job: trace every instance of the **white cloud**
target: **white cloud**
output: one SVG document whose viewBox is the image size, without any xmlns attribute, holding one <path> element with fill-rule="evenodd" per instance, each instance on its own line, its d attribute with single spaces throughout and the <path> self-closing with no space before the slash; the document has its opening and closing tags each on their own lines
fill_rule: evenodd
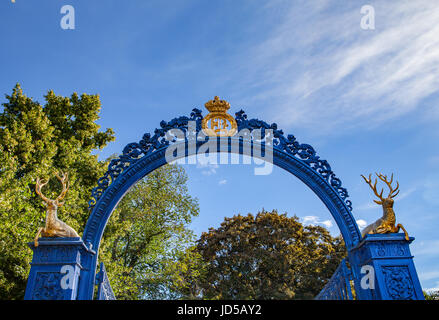
<svg viewBox="0 0 439 320">
<path fill-rule="evenodd" d="M 218 182 L 219 185 L 223 185 L 227 183 L 227 180 L 225 179 L 223 179 Z"/>
<path fill-rule="evenodd" d="M 304 224 L 317 224 L 317 223 L 319 220 L 320 219 L 316 216 L 306 216 L 302 218 Z"/>
<path fill-rule="evenodd" d="M 367 225 L 367 222 L 365 220 L 361 219 L 357 220 L 356 221 L 358 226 L 360 230 L 364 229 Z"/>
<path fill-rule="evenodd" d="M 331 220 L 323 220 L 325 221 L 320 220 L 320 218 L 316 216 L 306 216 L 302 218 L 302 220 L 304 224 L 315 225 L 323 225 L 327 228 L 329 228 L 333 226 L 333 224 Z"/>
<path fill-rule="evenodd" d="M 274 6 L 267 6 L 277 23 L 263 43 L 252 49 L 253 59 L 248 60 L 249 78 L 262 79 L 252 85 L 261 89 L 254 100 L 261 101 L 265 100 L 280 107 L 274 111 L 278 116 L 278 123 L 310 126 L 317 124 L 332 128 L 339 125 L 368 126 L 390 120 L 416 110 L 420 112 L 426 110 L 418 102 L 439 90 L 439 37 L 439 5 L 432 0 L 410 1 L 382 1 L 371 2 L 375 9 L 376 30 L 361 30 L 360 25 L 362 5 L 355 2 L 339 4 L 335 1 L 301 1 L 275 2 L 282 5 L 282 10 L 275 10 Z"/>
<path fill-rule="evenodd" d="M 332 227 L 333 224 L 332 223 L 330 220 L 326 220 L 319 223 L 323 224 L 326 228 L 328 228 Z"/>
<path fill-rule="evenodd" d="M 436 283 L 436 287 L 424 289 L 427 293 L 430 293 L 439 291 L 439 281 L 437 282 Z"/>
</svg>

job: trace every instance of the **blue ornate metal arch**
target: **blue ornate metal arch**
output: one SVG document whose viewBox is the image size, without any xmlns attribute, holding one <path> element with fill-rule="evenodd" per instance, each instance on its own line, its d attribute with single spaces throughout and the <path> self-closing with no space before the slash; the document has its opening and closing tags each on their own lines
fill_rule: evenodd
<svg viewBox="0 0 439 320">
<path fill-rule="evenodd" d="M 410 251 L 409 244 L 415 239 L 406 240 L 403 234 L 369 235 L 362 239 L 357 224 L 351 212 L 352 208 L 347 191 L 333 172 L 328 162 L 318 157 L 312 146 L 299 143 L 292 134 L 285 137 L 275 124 L 269 124 L 257 119 L 248 120 L 246 114 L 241 110 L 234 115 L 238 131 L 245 133 L 232 137 L 216 137 L 216 149 L 208 151 L 214 153 L 223 152 L 245 154 L 264 159 L 261 154 L 253 153 L 254 146 L 273 154 L 273 163 L 294 175 L 307 185 L 321 200 L 327 207 L 337 224 L 344 239 L 349 254 L 316 299 L 352 299 L 350 279 L 354 283 L 355 299 L 423 299 L 422 291 Z M 115 299 L 103 266 L 97 275 L 98 250 L 105 227 L 112 212 L 129 188 L 149 173 L 167 163 L 166 154 L 170 147 L 183 146 L 184 152 L 178 156 L 182 158 L 197 154 L 199 149 L 209 138 L 196 139 L 190 148 L 188 141 L 191 134 L 197 135 L 203 131 L 201 127 L 203 118 L 200 110 L 194 109 L 189 117 L 183 116 L 167 122 L 163 121 L 153 135 L 145 134 L 140 142 L 128 144 L 124 149 L 122 155 L 110 162 L 107 172 L 99 179 L 97 188 L 93 189 L 90 205 L 91 213 L 86 225 L 82 238 L 48 238 L 40 239 L 38 248 L 29 243 L 34 252 L 31 269 L 26 290 L 25 299 L 65 299 L 69 300 L 84 299 L 88 300 L 93 299 L 95 285 L 99 286 L 99 299 Z M 363 287 L 361 280 L 364 265 L 374 270 L 375 288 Z M 173 129 L 178 129 L 187 134 L 183 139 L 167 135 Z M 268 144 L 252 135 L 255 130 L 260 130 L 259 138 L 270 134 L 272 139 Z M 232 142 L 239 145 L 238 149 L 231 148 Z M 243 150 L 252 150 L 250 155 Z"/>
<path fill-rule="evenodd" d="M 186 133 L 188 129 L 188 121 L 195 121 L 197 134 L 201 132 L 201 125 L 202 115 L 200 109 L 194 109 L 189 117 L 178 117 L 169 122 L 161 121 L 161 129 L 156 129 L 152 138 L 149 132 L 145 134 L 140 142 L 127 144 L 119 158 L 111 160 L 107 171 L 103 177 L 98 180 L 98 186 L 92 190 L 92 198 L 89 203 L 92 211 L 86 226 L 83 238 L 86 243 L 91 243 L 93 248 L 97 248 L 107 220 L 112 211 L 125 192 L 136 182 L 150 172 L 165 164 L 165 153 L 171 142 L 165 138 L 166 133 L 173 129 L 179 129 Z M 336 177 L 327 161 L 320 159 L 311 145 L 299 143 L 293 135 L 284 136 L 283 131 L 278 129 L 275 123 L 270 125 L 263 121 L 256 119 L 248 120 L 246 114 L 242 110 L 236 113 L 238 130 L 247 129 L 251 131 L 261 129 L 264 137 L 264 130 L 269 129 L 273 130 L 273 162 L 296 176 L 311 188 L 322 200 L 327 206 L 336 221 L 348 248 L 356 244 L 361 238 L 358 227 L 351 213 L 352 204 L 348 197 L 348 192 L 342 185 L 341 180 Z M 186 148 L 185 156 L 191 156 L 197 151 Z M 204 141 L 197 141 L 197 149 Z M 217 153 L 222 151 L 219 143 Z M 232 152 L 229 147 L 228 152 Z"/>
<path fill-rule="evenodd" d="M 108 170 L 103 177 L 99 179 L 98 186 L 93 190 L 90 204 L 91 214 L 84 231 L 83 238 L 86 245 L 97 251 L 107 222 L 114 208 L 129 188 L 146 175 L 166 163 L 165 154 L 167 149 L 172 142 L 165 139 L 166 132 L 172 129 L 179 129 L 186 133 L 189 121 L 194 121 L 196 133 L 201 133 L 201 122 L 203 118 L 200 109 L 193 109 L 190 117 L 184 116 L 174 119 L 169 122 L 161 121 L 159 129 L 154 130 L 154 135 L 146 133 L 140 142 L 128 144 L 124 149 L 122 155 L 110 162 Z M 326 160 L 321 160 L 311 145 L 299 143 L 293 135 L 284 136 L 283 131 L 278 129 L 276 124 L 270 125 L 263 121 L 256 119 L 247 120 L 247 115 L 241 110 L 235 114 L 235 119 L 238 125 L 238 130 L 247 129 L 251 132 L 255 130 L 261 130 L 264 137 L 264 130 L 271 129 L 273 133 L 273 146 L 264 146 L 264 148 L 273 148 L 273 164 L 283 168 L 297 177 L 313 190 L 330 211 L 340 230 L 348 250 L 360 242 L 361 236 L 357 224 L 351 212 L 352 208 L 347 191 L 342 185 L 341 180 L 337 178 Z M 205 141 L 197 141 L 195 151 L 185 147 L 185 157 L 196 154 L 198 148 Z M 97 254 L 93 259 L 91 267 L 95 269 L 97 265 Z M 90 291 L 82 298 L 91 297 L 93 286 L 89 285 Z M 94 281 L 93 276 L 88 279 L 81 279 L 81 284 L 85 281 Z M 240 154 L 246 142 L 241 140 Z M 219 139 L 228 139 L 228 146 L 232 138 L 228 137 Z M 219 145 L 216 152 L 221 152 Z M 231 152 L 230 146 L 227 152 Z M 185 143 L 187 141 L 174 143 Z"/>
</svg>

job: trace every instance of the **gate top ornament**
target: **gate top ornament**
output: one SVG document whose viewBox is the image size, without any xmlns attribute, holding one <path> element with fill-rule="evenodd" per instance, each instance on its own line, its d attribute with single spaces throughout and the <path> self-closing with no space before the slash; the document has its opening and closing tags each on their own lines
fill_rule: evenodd
<svg viewBox="0 0 439 320">
<path fill-rule="evenodd" d="M 220 100 L 218 96 L 215 96 L 213 100 L 208 101 L 205 105 L 206 109 L 210 112 L 202 121 L 202 129 L 205 134 L 209 136 L 234 136 L 237 132 L 237 125 L 236 121 L 232 116 L 227 113 L 227 111 L 230 107 L 230 104 L 224 100 Z M 210 129 L 208 124 L 210 120 Z M 230 129 L 226 129 L 230 126 Z"/>
<path fill-rule="evenodd" d="M 394 201 L 393 199 L 399 192 L 399 183 L 397 182 L 396 188 L 392 188 L 393 177 L 393 173 L 389 182 L 386 177 L 388 176 L 376 173 L 376 176 L 381 180 L 386 183 L 390 190 L 388 196 L 384 199 L 383 194 L 384 189 L 383 188 L 379 194 L 376 188 L 377 182 L 377 178 L 372 186 L 372 179 L 370 174 L 368 180 L 365 176 L 361 175 L 364 180 L 368 184 L 375 194 L 380 200 L 375 200 L 373 201 L 379 205 L 382 205 L 383 211 L 383 216 L 377 220 L 373 223 L 364 228 L 362 232 L 362 237 L 368 234 L 374 234 L 397 233 L 401 229 L 404 231 L 406 240 L 409 241 L 409 237 L 407 232 L 404 227 L 400 224 L 395 225 L 396 221 L 396 217 L 393 208 Z"/>
<path fill-rule="evenodd" d="M 35 237 L 34 242 L 34 246 L 37 247 L 38 245 L 38 239 L 40 234 L 44 237 L 80 237 L 75 230 L 57 217 L 57 209 L 63 205 L 64 205 L 64 201 L 62 201 L 66 195 L 68 191 L 69 186 L 68 177 L 68 173 L 60 173 L 62 175 L 56 174 L 57 179 L 60 181 L 63 187 L 62 191 L 58 197 L 54 200 L 50 199 L 43 195 L 41 190 L 48 182 L 48 180 L 41 180 L 37 178 L 35 189 L 36 192 L 41 198 L 45 203 L 47 208 L 46 216 L 46 220 L 45 227 L 40 227 Z"/>
<path fill-rule="evenodd" d="M 267 130 L 272 130 L 273 139 L 272 146 L 273 148 L 286 153 L 298 159 L 305 165 L 320 175 L 337 193 L 344 202 L 349 210 L 352 211 L 352 204 L 348 197 L 348 192 L 346 188 L 342 187 L 342 182 L 336 176 L 327 160 L 322 160 L 311 145 L 307 144 L 300 144 L 292 134 L 285 137 L 283 131 L 279 130 L 276 123 L 269 124 L 264 121 L 257 119 L 252 119 L 248 120 L 246 113 L 241 110 L 235 114 L 235 119 L 225 112 L 231 107 L 228 102 L 216 97 L 205 104 L 206 108 L 211 112 L 207 116 L 203 118 L 201 110 L 194 108 L 189 117 L 183 116 L 174 119 L 168 122 L 164 121 L 160 121 L 160 128 L 155 129 L 153 137 L 150 133 L 145 133 L 142 139 L 137 143 L 130 143 L 123 149 L 123 153 L 117 158 L 110 161 L 107 172 L 98 181 L 98 186 L 93 189 L 91 199 L 89 202 L 89 209 L 92 210 L 107 188 L 125 171 L 131 166 L 142 158 L 170 145 L 170 141 L 166 137 L 166 133 L 172 129 L 179 129 L 184 132 L 188 132 L 188 124 L 190 120 L 196 123 L 195 129 L 197 134 L 206 129 L 208 136 L 227 137 L 235 134 L 236 130 L 248 129 L 251 133 L 254 130 L 261 130 L 261 138 L 265 136 Z M 230 120 L 231 130 L 223 130 L 223 122 L 211 122 L 211 128 L 206 127 L 209 119 Z"/>
</svg>

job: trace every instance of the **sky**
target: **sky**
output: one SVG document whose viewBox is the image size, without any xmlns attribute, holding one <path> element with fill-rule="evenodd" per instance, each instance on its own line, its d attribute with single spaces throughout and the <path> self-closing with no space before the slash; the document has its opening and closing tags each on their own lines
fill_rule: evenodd
<svg viewBox="0 0 439 320">
<path fill-rule="evenodd" d="M 42 103 L 48 90 L 54 90 L 56 94 L 69 96 L 74 92 L 100 95 L 102 106 L 100 124 L 102 128 L 114 128 L 117 140 L 98 153 L 101 159 L 121 151 L 126 144 L 139 141 L 144 133 L 154 131 L 162 121 L 189 114 L 194 107 L 204 110 L 204 103 L 216 96 L 231 102 L 230 115 L 244 108 L 249 117 L 276 124 L 287 134 L 294 134 L 299 142 L 311 144 L 321 158 L 328 160 L 333 170 L 348 190 L 353 206 L 353 215 L 362 228 L 382 215 L 381 207 L 373 203 L 373 193 L 359 175 L 380 172 L 390 175 L 393 171 L 402 191 L 394 200 L 397 219 L 416 240 L 410 246 L 423 289 L 439 288 L 439 109 L 438 105 L 439 63 L 439 3 L 430 0 L 404 1 L 354 1 L 318 0 L 312 1 L 192 0 L 152 1 L 20 0 L 1 0 L 0 5 L 0 103 L 6 102 L 3 94 L 10 94 L 15 84 L 20 82 L 25 94 Z M 254 165 L 199 165 L 185 165 L 189 178 L 189 191 L 200 202 L 200 214 L 191 225 L 197 234 L 219 225 L 225 217 L 274 209 L 299 217 L 303 223 L 324 225 L 336 236 L 339 231 L 329 212 L 314 193 L 293 176 L 277 167 L 270 175 L 254 175 Z M 61 22 L 68 12 L 61 10 L 66 4 L 74 8 L 74 29 L 63 29 Z M 373 7 L 374 19 L 364 29 L 365 5 Z"/>
</svg>

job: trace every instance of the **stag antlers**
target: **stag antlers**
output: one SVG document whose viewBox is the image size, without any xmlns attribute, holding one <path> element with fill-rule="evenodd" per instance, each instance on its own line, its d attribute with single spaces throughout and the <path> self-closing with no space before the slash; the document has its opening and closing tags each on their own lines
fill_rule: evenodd
<svg viewBox="0 0 439 320">
<path fill-rule="evenodd" d="M 61 192 L 58 197 L 54 200 L 52 200 L 43 195 L 42 191 L 41 190 L 48 182 L 48 180 L 44 179 L 37 178 L 36 183 L 35 189 L 36 193 L 40 196 L 43 201 L 47 203 L 53 202 L 59 207 L 61 206 L 65 203 L 61 201 L 63 200 L 69 188 L 68 175 L 68 173 L 63 173 L 62 171 L 60 176 L 57 172 L 56 176 L 57 178 L 61 183 L 63 188 Z"/>
<path fill-rule="evenodd" d="M 383 203 L 384 199 L 389 199 L 393 198 L 397 195 L 399 194 L 399 183 L 397 180 L 397 185 L 395 189 L 394 190 L 392 186 L 391 185 L 393 181 L 393 173 L 392 173 L 390 181 L 387 180 L 387 175 L 384 175 L 376 173 L 377 177 L 381 180 L 386 183 L 390 190 L 389 194 L 388 194 L 387 198 L 383 198 L 382 195 L 384 190 L 382 188 L 380 193 L 378 194 L 376 187 L 378 179 L 375 179 L 375 182 L 372 186 L 371 177 L 371 173 L 368 180 L 365 176 L 361 175 L 365 181 L 371 188 L 374 192 L 375 194 L 381 201 L 374 200 L 374 202 L 380 205 Z"/>
</svg>

